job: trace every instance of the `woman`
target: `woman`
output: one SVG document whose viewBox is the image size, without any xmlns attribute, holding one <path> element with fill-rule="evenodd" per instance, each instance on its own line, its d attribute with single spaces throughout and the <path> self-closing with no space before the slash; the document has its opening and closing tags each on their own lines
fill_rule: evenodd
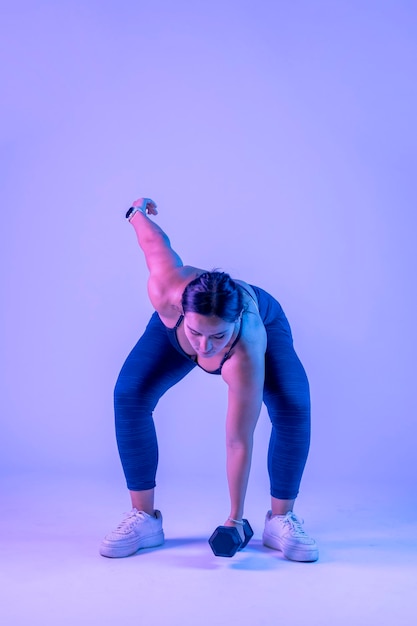
<svg viewBox="0 0 417 626">
<path fill-rule="evenodd" d="M 164 542 L 161 513 L 154 509 L 154 493 L 158 454 L 156 437 L 152 414 L 160 397 L 171 387 L 197 366 L 212 374 L 220 374 L 228 387 L 228 406 L 226 420 L 227 474 L 231 509 L 224 526 L 236 527 L 243 542 L 244 538 L 242 518 L 250 468 L 254 430 L 264 401 L 273 425 L 268 454 L 268 466 L 271 488 L 271 509 L 266 515 L 263 545 L 282 551 L 285 557 L 298 561 L 314 561 L 319 557 L 316 542 L 307 535 L 293 510 L 308 452 L 310 435 L 310 405 L 308 381 L 303 367 L 294 350 L 289 324 L 278 302 L 264 291 L 220 272 L 209 272 L 183 264 L 180 258 L 172 249 L 168 238 L 149 216 L 157 214 L 156 205 L 151 199 L 141 198 L 133 203 L 126 216 L 134 228 L 149 270 L 148 293 L 155 311 L 143 335 L 128 357 L 120 373 L 115 390 L 116 433 L 119 452 L 131 498 L 132 510 L 102 542 L 100 553 L 108 557 L 123 557 L 135 553 L 138 549 L 158 546 Z"/>
</svg>

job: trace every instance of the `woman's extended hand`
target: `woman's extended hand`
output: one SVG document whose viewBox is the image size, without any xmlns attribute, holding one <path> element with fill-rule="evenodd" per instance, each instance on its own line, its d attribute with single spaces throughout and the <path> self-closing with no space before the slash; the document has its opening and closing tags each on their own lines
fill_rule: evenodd
<svg viewBox="0 0 417 626">
<path fill-rule="evenodd" d="M 152 199 L 148 198 L 141 198 L 134 201 L 131 206 L 135 207 L 143 213 L 148 214 L 157 215 L 158 213 L 157 208 L 156 210 L 157 205 Z"/>
</svg>

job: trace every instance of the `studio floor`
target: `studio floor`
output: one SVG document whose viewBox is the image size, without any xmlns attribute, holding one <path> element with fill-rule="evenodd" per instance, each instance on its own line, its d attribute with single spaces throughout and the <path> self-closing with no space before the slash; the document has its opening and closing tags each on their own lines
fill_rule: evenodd
<svg viewBox="0 0 417 626">
<path fill-rule="evenodd" d="M 261 541 L 265 503 L 250 497 L 247 515 L 255 531 L 254 537 L 246 549 L 231 559 L 214 557 L 206 541 L 218 516 L 206 512 L 217 507 L 216 499 L 207 494 L 204 503 L 190 490 L 186 493 L 161 492 L 159 505 L 164 515 L 165 545 L 158 549 L 142 551 L 131 557 L 117 560 L 100 557 L 98 549 L 102 536 L 116 525 L 129 507 L 122 483 L 98 479 L 23 474 L 2 479 L 0 612 L 2 624 L 9 626 L 33 626 L 146 624 L 150 626 L 226 625 L 257 626 L 282 623 L 287 625 L 414 626 L 417 622 L 417 516 L 413 507 L 390 508 L 382 495 L 372 490 L 372 497 L 358 497 L 356 489 L 330 490 L 326 493 L 310 493 L 300 499 L 296 512 L 305 519 L 305 528 L 320 544 L 319 562 L 303 564 L 287 561 L 279 553 L 263 547 Z"/>
</svg>

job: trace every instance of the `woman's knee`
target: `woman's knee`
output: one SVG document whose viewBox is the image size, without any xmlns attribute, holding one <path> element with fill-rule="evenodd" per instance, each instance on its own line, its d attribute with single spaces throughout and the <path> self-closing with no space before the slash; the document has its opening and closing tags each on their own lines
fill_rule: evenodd
<svg viewBox="0 0 417 626">
<path fill-rule="evenodd" d="M 276 387 L 278 388 L 265 390 L 264 395 L 264 401 L 270 414 L 279 414 L 284 413 L 288 415 L 299 416 L 309 416 L 311 407 L 308 383 L 303 385 L 292 385 L 284 386 L 280 385 Z"/>
<path fill-rule="evenodd" d="M 114 403 L 116 407 L 120 407 L 125 406 L 125 407 L 134 406 L 146 402 L 147 396 L 145 392 L 145 388 L 141 381 L 138 377 L 120 375 L 115 385 L 114 392 Z"/>
</svg>

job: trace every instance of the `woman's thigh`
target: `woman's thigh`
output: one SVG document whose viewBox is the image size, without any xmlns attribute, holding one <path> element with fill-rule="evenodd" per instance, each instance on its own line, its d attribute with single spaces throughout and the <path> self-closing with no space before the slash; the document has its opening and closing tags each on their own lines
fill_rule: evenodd
<svg viewBox="0 0 417 626">
<path fill-rule="evenodd" d="M 284 418 L 304 421 L 304 428 L 310 417 L 310 396 L 308 379 L 304 368 L 294 348 L 290 325 L 282 309 L 279 304 L 275 311 L 274 319 L 266 325 L 267 337 L 267 349 L 265 357 L 265 372 L 264 401 L 267 407 L 272 423 L 277 426 Z"/>
<path fill-rule="evenodd" d="M 160 397 L 170 388 L 178 382 L 195 367 L 195 363 L 177 351 L 171 343 L 164 326 L 155 312 L 148 324 L 144 333 L 131 351 L 121 369 L 115 388 L 115 401 L 123 399 L 133 401 L 138 401 L 152 411 L 155 407 Z"/>
</svg>

